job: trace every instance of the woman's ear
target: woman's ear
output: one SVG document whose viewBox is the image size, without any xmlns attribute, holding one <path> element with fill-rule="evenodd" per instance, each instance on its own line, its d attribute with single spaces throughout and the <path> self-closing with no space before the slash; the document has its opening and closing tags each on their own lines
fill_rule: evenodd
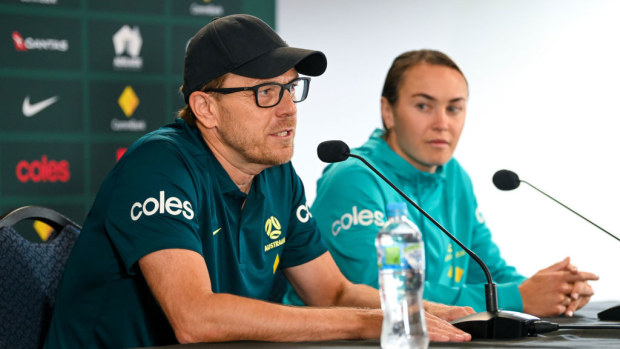
<svg viewBox="0 0 620 349">
<path fill-rule="evenodd" d="M 394 115 L 393 111 L 392 106 L 389 102 L 385 97 L 381 97 L 381 113 L 384 126 L 387 131 L 389 131 L 394 125 Z"/>
</svg>

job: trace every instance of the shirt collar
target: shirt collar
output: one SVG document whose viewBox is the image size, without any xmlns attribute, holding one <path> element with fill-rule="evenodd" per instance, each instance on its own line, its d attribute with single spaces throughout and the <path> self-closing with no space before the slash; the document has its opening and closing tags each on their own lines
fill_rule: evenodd
<svg viewBox="0 0 620 349">
<path fill-rule="evenodd" d="M 382 156 L 376 157 L 376 162 L 382 164 L 381 168 L 388 168 L 397 176 L 404 180 L 409 181 L 413 180 L 421 184 L 431 184 L 445 181 L 446 175 L 445 176 L 444 166 L 437 166 L 436 171 L 432 173 L 421 171 L 412 165 L 399 155 L 392 150 L 383 138 L 384 130 L 379 129 L 375 129 L 371 135 L 368 141 L 362 148 L 368 146 L 375 149 Z"/>
<path fill-rule="evenodd" d="M 189 125 L 194 137 L 198 138 L 205 150 L 206 155 L 206 159 L 214 173 L 220 186 L 221 192 L 226 194 L 235 195 L 239 195 L 245 198 L 249 195 L 241 191 L 228 174 L 214 155 L 212 151 L 204 140 L 200 131 L 197 127 L 191 127 Z M 250 189 L 250 193 L 255 192 L 260 197 L 264 197 L 262 190 L 264 182 L 263 175 L 264 171 L 261 172 L 253 178 L 252 185 Z"/>
</svg>

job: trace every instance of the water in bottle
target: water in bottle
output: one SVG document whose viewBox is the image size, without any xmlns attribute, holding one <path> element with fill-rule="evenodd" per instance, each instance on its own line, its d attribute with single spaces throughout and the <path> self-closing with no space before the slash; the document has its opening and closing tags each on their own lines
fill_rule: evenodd
<svg viewBox="0 0 620 349">
<path fill-rule="evenodd" d="M 422 300 L 425 264 L 422 236 L 419 230 L 406 216 L 406 207 L 404 202 L 388 203 L 387 208 L 388 220 L 378 234 L 375 242 L 377 253 L 379 272 L 379 281 L 382 309 L 384 315 L 380 342 L 383 349 L 394 348 L 427 348 L 429 343 L 425 320 Z"/>
</svg>

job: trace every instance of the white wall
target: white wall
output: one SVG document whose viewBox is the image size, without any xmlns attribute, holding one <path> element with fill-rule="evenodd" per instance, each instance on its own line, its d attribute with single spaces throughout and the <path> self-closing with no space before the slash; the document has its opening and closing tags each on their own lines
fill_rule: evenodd
<svg viewBox="0 0 620 349">
<path fill-rule="evenodd" d="M 596 300 L 620 299 L 620 243 L 524 184 L 513 192 L 501 192 L 493 186 L 491 179 L 496 170 L 507 168 L 609 231 L 620 235 L 619 205 L 615 202 L 620 195 L 617 134 L 620 123 L 620 50 L 618 42 L 620 2 L 597 0 L 460 0 L 426 1 L 280 0 L 277 4 L 277 31 L 293 46 L 323 50 L 329 60 L 325 75 L 312 80 L 309 99 L 300 105 L 294 163 L 305 184 L 309 203 L 314 201 L 316 182 L 324 166 L 316 157 L 316 146 L 323 140 L 342 139 L 352 147 L 362 145 L 374 127 L 380 127 L 379 99 L 384 77 L 394 57 L 408 49 L 431 48 L 445 52 L 457 62 L 469 81 L 470 95 L 466 125 L 456 156 L 472 177 L 481 208 L 506 259 L 527 276 L 569 255 L 580 269 L 597 272 L 602 279 L 594 283 Z"/>
</svg>

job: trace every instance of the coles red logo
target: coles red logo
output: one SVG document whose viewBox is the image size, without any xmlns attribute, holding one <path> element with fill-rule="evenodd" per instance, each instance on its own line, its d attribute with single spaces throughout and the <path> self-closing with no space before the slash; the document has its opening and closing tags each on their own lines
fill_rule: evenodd
<svg viewBox="0 0 620 349">
<path fill-rule="evenodd" d="M 66 160 L 62 160 L 58 161 L 54 160 L 48 160 L 47 155 L 42 155 L 41 159 L 29 162 L 25 160 L 18 162 L 16 169 L 16 175 L 18 180 L 23 183 L 29 182 L 33 182 L 37 183 L 42 182 L 60 182 L 65 183 L 69 181 L 70 177 L 70 163 Z"/>
</svg>

